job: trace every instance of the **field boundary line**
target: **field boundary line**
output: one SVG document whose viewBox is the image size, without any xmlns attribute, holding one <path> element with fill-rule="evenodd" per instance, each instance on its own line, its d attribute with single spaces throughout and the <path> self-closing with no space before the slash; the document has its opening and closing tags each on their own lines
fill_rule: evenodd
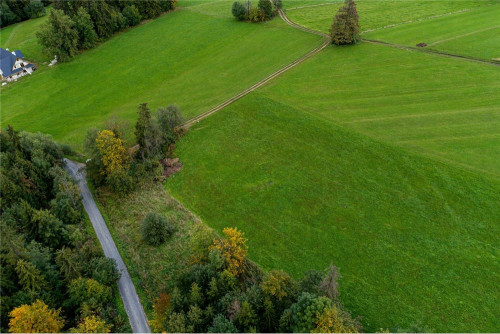
<svg viewBox="0 0 500 334">
<path fill-rule="evenodd" d="M 299 9 L 315 7 L 330 5 L 335 4 L 342 3 L 342 1 L 340 0 L 339 1 L 323 3 L 321 4 L 310 5 L 306 6 L 302 6 L 285 9 L 286 11 L 290 11 Z"/>
<path fill-rule="evenodd" d="M 500 24 L 496 26 L 487 28 L 471 32 L 465 34 L 459 35 L 445 39 L 428 44 L 427 46 L 432 46 L 445 42 L 465 37 L 478 33 L 494 29 L 500 28 Z"/>
<path fill-rule="evenodd" d="M 179 127 L 186 129 L 215 113 L 219 111 L 266 84 L 270 81 L 282 74 L 298 65 L 316 54 L 325 48 L 325 47 L 331 43 L 326 34 L 300 26 L 288 19 L 282 10 L 279 10 L 280 17 L 288 24 L 303 31 L 324 37 L 323 42 L 317 47 L 310 51 L 305 55 L 271 74 L 258 82 L 222 103 L 201 114 L 190 119 Z"/>
<path fill-rule="evenodd" d="M 384 45 L 387 46 L 403 50 L 411 51 L 440 56 L 458 59 L 479 63 L 485 64 L 489 65 L 500 66 L 500 62 L 467 56 L 448 53 L 446 52 L 428 49 L 423 48 L 419 48 L 405 45 L 396 44 L 388 42 L 378 40 L 368 39 L 360 39 L 363 41 L 372 44 Z"/>
</svg>

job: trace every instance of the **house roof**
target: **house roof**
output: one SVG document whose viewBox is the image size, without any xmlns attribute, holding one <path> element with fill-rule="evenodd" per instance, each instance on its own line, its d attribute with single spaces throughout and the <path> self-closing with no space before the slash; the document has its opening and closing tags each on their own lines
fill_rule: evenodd
<svg viewBox="0 0 500 334">
<path fill-rule="evenodd" d="M 17 69 L 13 71 L 13 68 L 15 64 L 17 58 L 23 58 L 23 55 L 20 50 L 18 50 L 14 51 L 14 54 L 2 48 L 0 48 L 0 69 L 2 73 L 3 76 L 6 77 L 11 75 L 17 73 L 19 69 Z"/>
</svg>

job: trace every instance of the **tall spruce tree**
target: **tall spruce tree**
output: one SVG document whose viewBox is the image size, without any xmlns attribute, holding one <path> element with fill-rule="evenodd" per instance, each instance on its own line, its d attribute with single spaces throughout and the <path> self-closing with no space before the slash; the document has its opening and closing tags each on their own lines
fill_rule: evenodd
<svg viewBox="0 0 500 334">
<path fill-rule="evenodd" d="M 355 44 L 359 39 L 360 28 L 359 27 L 359 18 L 354 0 L 345 0 L 345 4 L 340 8 L 336 15 L 334 19 L 331 27 L 330 32 L 331 39 L 333 44 L 340 45 Z"/>
</svg>

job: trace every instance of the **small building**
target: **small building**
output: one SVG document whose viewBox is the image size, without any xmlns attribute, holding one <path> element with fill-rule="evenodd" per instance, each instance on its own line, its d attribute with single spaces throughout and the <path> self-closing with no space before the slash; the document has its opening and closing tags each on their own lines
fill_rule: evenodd
<svg viewBox="0 0 500 334">
<path fill-rule="evenodd" d="M 36 69 L 34 64 L 30 63 L 23 59 L 23 55 L 20 50 L 18 50 L 11 52 L 7 49 L 0 48 L 0 79 L 7 82 L 14 81 L 23 76 L 27 74 L 30 74 Z"/>
</svg>

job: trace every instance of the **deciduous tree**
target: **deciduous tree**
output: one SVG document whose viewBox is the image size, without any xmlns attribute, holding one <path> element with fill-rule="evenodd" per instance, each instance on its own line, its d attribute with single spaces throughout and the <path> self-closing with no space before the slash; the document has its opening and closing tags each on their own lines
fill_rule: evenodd
<svg viewBox="0 0 500 334">
<path fill-rule="evenodd" d="M 52 56 L 56 55 L 60 61 L 66 61 L 73 57 L 77 53 L 78 39 L 78 33 L 74 27 L 74 23 L 69 16 L 65 15 L 63 11 L 55 9 L 52 9 L 49 15 L 48 21 L 42 25 L 36 35 L 45 52 L 48 56 Z"/>
<path fill-rule="evenodd" d="M 64 321 L 60 315 L 60 310 L 56 310 L 50 309 L 42 300 L 38 300 L 30 305 L 23 305 L 14 309 L 10 313 L 9 332 L 16 333 L 55 333 L 60 332 L 64 324 Z"/>
<path fill-rule="evenodd" d="M 75 23 L 75 28 L 78 33 L 78 47 L 81 49 L 89 49 L 93 47 L 96 43 L 98 38 L 96 33 L 94 29 L 94 25 L 92 21 L 90 16 L 84 7 L 79 7 L 77 13 L 73 19 Z"/>
<path fill-rule="evenodd" d="M 128 161 L 128 158 L 126 148 L 124 147 L 122 139 L 117 137 L 115 133 L 109 130 L 104 130 L 98 133 L 96 140 L 96 145 L 100 153 L 102 162 L 104 167 L 103 173 L 106 175 L 110 175 L 114 171 L 122 169 Z"/>
<path fill-rule="evenodd" d="M 244 238 L 244 234 L 235 228 L 224 228 L 223 232 L 226 237 L 222 239 L 214 239 L 214 247 L 219 250 L 226 263 L 227 269 L 232 275 L 237 276 L 242 273 L 243 269 L 243 263 L 246 257 L 248 250 L 246 243 L 247 239 Z"/>
</svg>

